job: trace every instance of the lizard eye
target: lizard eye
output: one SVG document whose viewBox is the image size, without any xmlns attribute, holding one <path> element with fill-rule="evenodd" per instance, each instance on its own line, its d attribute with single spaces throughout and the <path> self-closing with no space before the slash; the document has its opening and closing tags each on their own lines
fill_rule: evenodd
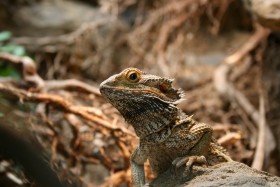
<svg viewBox="0 0 280 187">
<path fill-rule="evenodd" d="M 129 71 L 126 76 L 129 81 L 135 83 L 139 81 L 140 79 L 140 74 L 137 72 L 133 70 L 131 71 Z"/>
</svg>

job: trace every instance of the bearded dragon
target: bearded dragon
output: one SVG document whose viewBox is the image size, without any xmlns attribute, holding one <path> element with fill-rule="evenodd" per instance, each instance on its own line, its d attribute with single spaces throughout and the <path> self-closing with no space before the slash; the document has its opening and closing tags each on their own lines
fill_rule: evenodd
<svg viewBox="0 0 280 187">
<path fill-rule="evenodd" d="M 122 115 L 128 124 L 132 125 L 136 134 L 139 138 L 139 144 L 132 154 L 131 159 L 132 182 L 135 187 L 145 186 L 145 181 L 144 164 L 148 159 L 154 175 L 157 176 L 171 167 L 178 168 L 185 164 L 187 173 L 191 170 L 192 165 L 198 163 L 212 165 L 222 162 L 232 161 L 227 152 L 222 148 L 212 136 L 213 130 L 209 125 L 195 121 L 192 117 L 187 115 L 181 110 L 177 106 L 183 95 L 182 91 L 172 86 L 173 80 L 154 75 L 147 74 L 136 68 L 128 68 L 117 74 L 112 76 L 101 83 L 100 88 L 101 93 Z"/>
</svg>

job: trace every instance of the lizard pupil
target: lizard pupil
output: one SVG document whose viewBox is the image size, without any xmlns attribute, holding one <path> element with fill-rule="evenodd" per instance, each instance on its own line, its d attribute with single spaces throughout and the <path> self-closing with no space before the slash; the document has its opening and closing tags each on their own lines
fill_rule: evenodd
<svg viewBox="0 0 280 187">
<path fill-rule="evenodd" d="M 129 75 L 129 79 L 134 81 L 135 80 L 138 78 L 137 73 L 132 73 Z"/>
</svg>

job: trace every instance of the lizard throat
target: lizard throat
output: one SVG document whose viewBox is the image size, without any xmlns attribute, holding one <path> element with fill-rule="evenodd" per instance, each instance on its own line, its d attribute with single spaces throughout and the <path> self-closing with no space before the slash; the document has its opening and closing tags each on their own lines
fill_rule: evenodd
<svg viewBox="0 0 280 187">
<path fill-rule="evenodd" d="M 134 115 L 134 111 L 129 111 L 126 113 L 122 112 L 122 114 L 126 121 L 133 126 L 137 135 L 141 139 L 145 138 L 150 135 L 152 134 L 161 132 L 162 130 L 172 126 L 174 124 L 175 124 L 176 119 L 173 119 L 173 116 L 168 113 L 160 113 L 162 112 L 157 113 L 156 111 L 151 111 L 144 108 L 143 107 L 143 112 L 139 113 L 140 114 Z"/>
<path fill-rule="evenodd" d="M 135 94 L 128 92 L 124 92 L 120 90 L 107 90 L 105 94 L 106 97 L 115 108 L 120 112 L 127 122 L 133 126 L 138 137 L 143 138 L 151 134 L 156 133 L 160 131 L 166 127 L 171 126 L 175 124 L 176 118 L 178 111 L 177 107 L 172 103 L 161 99 L 152 95 L 147 94 L 139 95 L 135 98 Z"/>
</svg>

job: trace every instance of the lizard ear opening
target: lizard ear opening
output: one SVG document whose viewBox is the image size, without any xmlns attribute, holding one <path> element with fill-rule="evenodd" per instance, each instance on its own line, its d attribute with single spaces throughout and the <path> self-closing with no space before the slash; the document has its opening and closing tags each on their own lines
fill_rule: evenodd
<svg viewBox="0 0 280 187">
<path fill-rule="evenodd" d="M 168 90 L 168 87 L 164 84 L 160 84 L 159 87 L 160 91 L 164 93 Z"/>
<path fill-rule="evenodd" d="M 158 85 L 160 91 L 166 95 L 172 102 L 177 102 L 183 97 L 183 93 L 180 89 L 176 89 L 172 87 L 173 80 L 171 79 L 165 79 L 165 78 L 159 83 L 159 87 Z"/>
</svg>

